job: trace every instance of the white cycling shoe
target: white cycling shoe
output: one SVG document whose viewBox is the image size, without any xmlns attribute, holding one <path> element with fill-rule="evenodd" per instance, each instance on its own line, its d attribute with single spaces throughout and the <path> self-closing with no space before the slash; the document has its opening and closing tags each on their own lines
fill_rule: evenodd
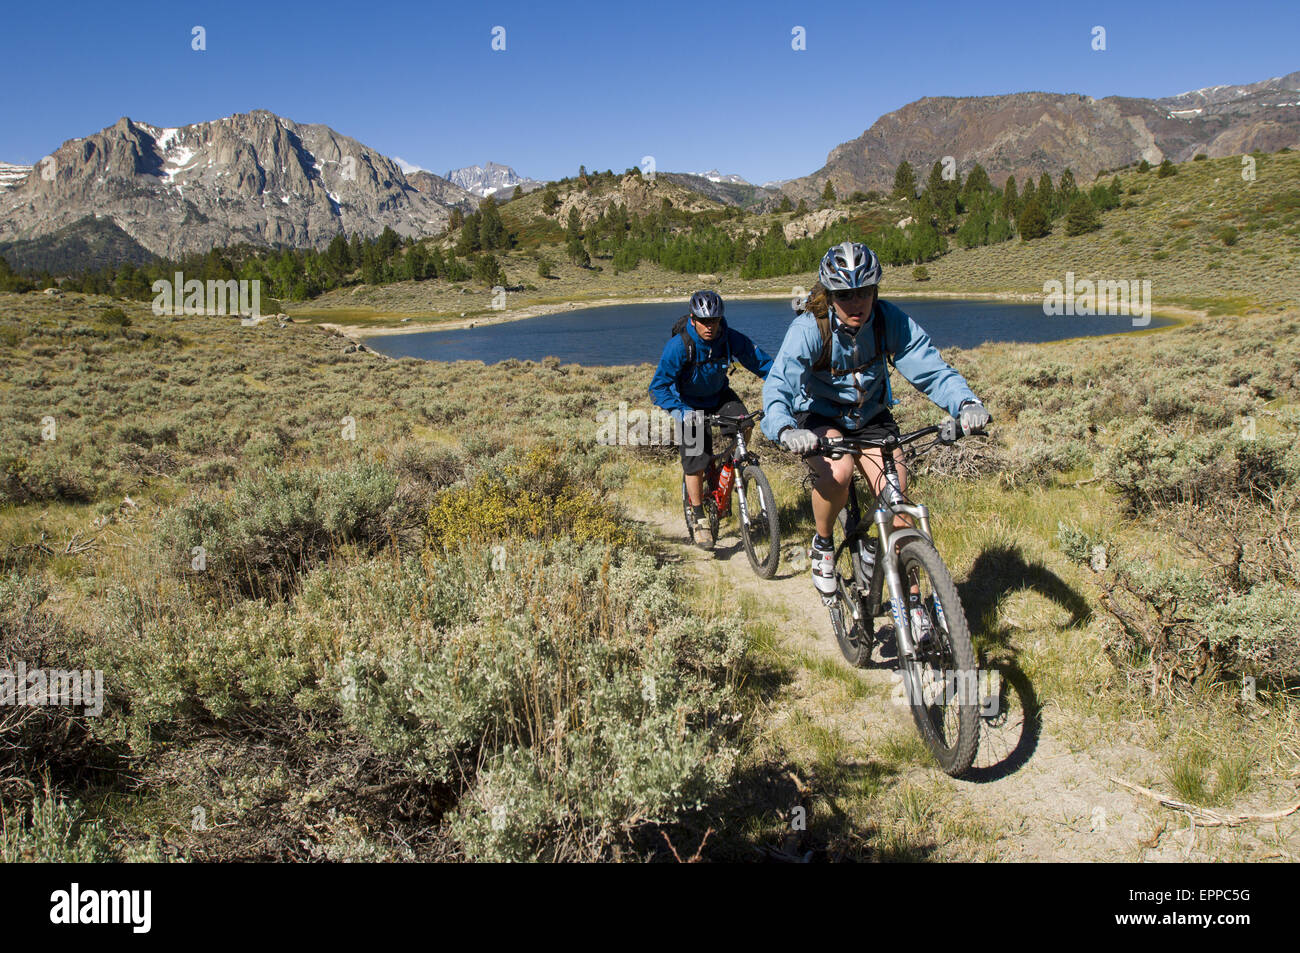
<svg viewBox="0 0 1300 953">
<path fill-rule="evenodd" d="M 824 596 L 832 596 L 836 594 L 838 586 L 834 562 L 834 555 L 833 551 L 824 550 L 818 547 L 814 538 L 809 554 L 813 582 L 819 593 Z"/>
</svg>

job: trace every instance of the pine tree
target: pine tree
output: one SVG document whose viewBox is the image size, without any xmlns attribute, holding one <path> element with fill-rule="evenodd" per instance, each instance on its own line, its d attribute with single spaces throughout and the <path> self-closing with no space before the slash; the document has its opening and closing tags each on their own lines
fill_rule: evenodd
<svg viewBox="0 0 1300 953">
<path fill-rule="evenodd" d="M 481 245 L 485 249 L 490 250 L 507 247 L 506 233 L 495 200 L 492 196 L 487 196 L 479 208 L 479 236 Z"/>
<path fill-rule="evenodd" d="M 1001 210 L 1003 217 L 1009 220 L 1014 219 L 1018 213 L 1019 205 L 1019 199 L 1016 182 L 1013 174 L 1007 180 L 1003 189 L 1003 197 L 1001 205 Z"/>
<path fill-rule="evenodd" d="M 990 191 L 991 185 L 987 172 L 980 163 L 976 163 L 967 178 L 962 192 L 969 197 Z"/>
<path fill-rule="evenodd" d="M 831 180 L 828 178 L 824 189 L 822 193 L 822 198 L 824 202 L 831 203 L 836 201 L 836 191 Z"/>
<path fill-rule="evenodd" d="M 1075 179 L 1071 170 L 1067 168 L 1062 173 L 1060 177 L 1058 191 L 1062 203 L 1068 208 L 1078 193 L 1078 188 Z"/>
<path fill-rule="evenodd" d="M 1026 182 L 1024 190 L 1020 198 L 1019 211 L 1022 212 L 1025 208 L 1037 195 L 1034 179 L 1030 176 Z"/>
<path fill-rule="evenodd" d="M 788 195 L 783 195 L 781 201 L 776 210 L 779 213 L 786 213 L 792 211 L 793 206 Z"/>
<path fill-rule="evenodd" d="M 456 246 L 457 254 L 468 255 L 482 248 L 479 229 L 480 225 L 480 217 L 477 212 L 467 217 L 460 230 L 460 236 Z"/>
<path fill-rule="evenodd" d="M 1078 195 L 1073 201 L 1068 212 L 1065 231 L 1068 236 L 1080 235 L 1101 228 L 1100 218 L 1093 204 L 1086 195 Z"/>
<path fill-rule="evenodd" d="M 904 198 L 910 200 L 916 196 L 916 177 L 912 166 L 904 159 L 897 168 L 894 179 L 893 196 L 897 198 Z"/>
<path fill-rule="evenodd" d="M 1045 236 L 1050 233 L 1050 219 L 1037 196 L 1031 195 L 1027 186 L 1024 205 L 1017 221 L 1017 229 L 1021 236 L 1022 242 Z"/>
<path fill-rule="evenodd" d="M 1055 218 L 1060 214 L 1061 210 L 1057 204 L 1054 186 L 1049 173 L 1043 172 L 1040 177 L 1037 190 L 1040 203 L 1050 218 Z"/>
<path fill-rule="evenodd" d="M 331 240 L 326 253 L 326 257 L 335 272 L 344 273 L 351 269 L 351 264 L 346 237 L 340 232 Z"/>
</svg>

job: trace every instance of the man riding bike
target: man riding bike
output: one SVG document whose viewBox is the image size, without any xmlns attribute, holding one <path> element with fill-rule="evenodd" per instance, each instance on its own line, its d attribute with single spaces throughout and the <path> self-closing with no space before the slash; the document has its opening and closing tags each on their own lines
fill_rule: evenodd
<svg viewBox="0 0 1300 953">
<path fill-rule="evenodd" d="M 788 330 L 763 389 L 763 433 L 789 451 L 804 454 L 817 449 L 820 437 L 900 435 L 889 407 L 893 403 L 886 363 L 887 354 L 904 377 L 936 404 L 958 419 L 965 433 L 987 426 L 991 418 L 963 377 L 943 360 L 926 332 L 898 307 L 877 297 L 882 268 L 876 254 L 864 244 L 847 242 L 829 249 L 819 265 L 819 278 Z M 812 502 L 816 530 L 809 553 L 813 583 L 823 596 L 834 595 L 837 585 L 834 564 L 833 527 L 848 498 L 855 460 L 851 455 L 834 459 L 827 457 L 805 458 L 814 475 Z M 883 482 L 880 450 L 867 450 L 855 462 L 874 493 L 880 494 Z M 900 450 L 896 453 L 902 490 L 907 486 Z M 906 525 L 906 517 L 897 517 L 896 525 Z"/>
<path fill-rule="evenodd" d="M 722 414 L 739 417 L 748 414 L 744 405 L 730 387 L 727 376 L 732 358 L 761 378 L 765 378 L 772 367 L 772 358 L 746 336 L 728 327 L 725 321 L 723 299 L 714 291 L 698 291 L 690 297 L 690 312 L 665 346 L 649 388 L 654 404 L 682 420 L 681 458 L 687 497 L 695 524 L 695 539 L 698 546 L 709 550 L 714 542 L 703 508 L 704 476 L 712 451 L 711 438 L 704 420 L 705 414 Z"/>
</svg>

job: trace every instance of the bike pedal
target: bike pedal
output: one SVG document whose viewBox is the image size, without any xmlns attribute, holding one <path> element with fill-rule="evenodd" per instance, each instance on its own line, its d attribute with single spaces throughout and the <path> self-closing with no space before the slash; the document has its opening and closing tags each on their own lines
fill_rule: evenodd
<svg viewBox="0 0 1300 953">
<path fill-rule="evenodd" d="M 839 597 L 838 594 L 832 594 L 828 595 L 819 593 L 824 606 L 829 607 L 833 607 L 837 605 L 839 601 Z"/>
</svg>

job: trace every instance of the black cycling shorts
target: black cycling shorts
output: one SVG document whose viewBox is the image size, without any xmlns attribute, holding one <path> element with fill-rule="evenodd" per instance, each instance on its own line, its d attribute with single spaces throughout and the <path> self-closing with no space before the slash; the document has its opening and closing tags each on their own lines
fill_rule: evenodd
<svg viewBox="0 0 1300 953">
<path fill-rule="evenodd" d="M 701 444 L 700 435 L 689 433 L 683 428 L 680 450 L 683 471 L 687 474 L 699 474 L 707 468 L 712 452 L 712 428 L 704 427 L 702 435 L 703 439 Z M 707 414 L 721 414 L 729 416 L 743 416 L 748 413 L 743 403 L 729 386 L 718 394 L 718 403 L 711 408 L 698 408 Z"/>
<path fill-rule="evenodd" d="M 884 409 L 860 428 L 850 430 L 838 421 L 826 417 L 811 411 L 800 412 L 794 416 L 799 428 L 810 430 L 824 437 L 827 429 L 833 428 L 845 436 L 854 436 L 878 439 L 888 436 L 900 437 L 900 429 L 888 407 Z"/>
</svg>

